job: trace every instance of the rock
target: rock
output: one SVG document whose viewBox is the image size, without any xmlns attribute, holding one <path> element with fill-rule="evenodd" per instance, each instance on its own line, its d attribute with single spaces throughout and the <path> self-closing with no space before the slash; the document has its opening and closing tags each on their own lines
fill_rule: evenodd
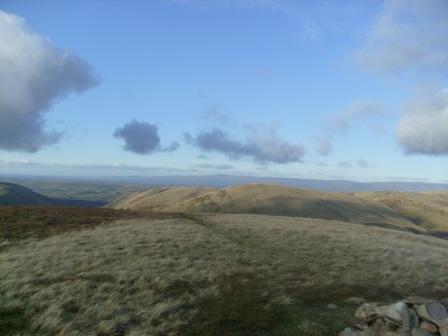
<svg viewBox="0 0 448 336">
<path fill-rule="evenodd" d="M 435 324 L 425 321 L 424 321 L 420 324 L 420 328 L 429 332 L 430 333 L 436 333 L 438 332 L 438 328 Z"/>
<path fill-rule="evenodd" d="M 411 331 L 418 328 L 419 326 L 419 318 L 415 311 L 411 309 L 405 309 L 403 316 L 402 331 L 403 335 L 411 335 Z"/>
<path fill-rule="evenodd" d="M 406 298 L 402 301 L 408 304 L 415 305 L 426 304 L 431 303 L 436 301 L 434 300 L 423 297 L 417 296 L 410 296 Z"/>
<path fill-rule="evenodd" d="M 359 336 L 359 333 L 355 330 L 351 328 L 347 328 L 343 330 L 339 335 L 340 336 Z"/>
<path fill-rule="evenodd" d="M 438 326 L 446 328 L 448 327 L 448 314 L 445 307 L 442 304 L 435 302 L 427 304 L 419 305 L 416 308 L 417 313 L 421 319 L 432 322 Z"/>
<path fill-rule="evenodd" d="M 425 330 L 418 328 L 420 329 L 414 329 L 412 332 L 412 336 L 433 336 L 432 334 Z"/>
<path fill-rule="evenodd" d="M 338 306 L 336 304 L 332 303 L 330 305 L 329 303 L 326 307 L 327 309 L 332 310 L 337 310 L 338 308 Z"/>
<path fill-rule="evenodd" d="M 395 304 L 383 306 L 379 306 L 375 307 L 375 311 L 378 315 L 383 317 L 387 319 L 392 322 L 396 323 L 401 326 L 402 325 L 404 320 L 408 321 L 409 319 L 409 315 L 408 311 L 407 306 L 404 302 L 400 301 L 396 303 Z"/>
<path fill-rule="evenodd" d="M 413 296 L 393 304 L 380 306 L 376 303 L 365 303 L 360 306 L 355 314 L 355 321 L 351 328 L 345 329 L 339 336 L 448 336 L 448 312 L 444 305 L 431 299 Z"/>
<path fill-rule="evenodd" d="M 354 317 L 357 319 L 364 320 L 372 320 L 377 314 L 375 308 L 379 305 L 376 303 L 364 303 L 359 307 L 355 313 Z"/>
</svg>

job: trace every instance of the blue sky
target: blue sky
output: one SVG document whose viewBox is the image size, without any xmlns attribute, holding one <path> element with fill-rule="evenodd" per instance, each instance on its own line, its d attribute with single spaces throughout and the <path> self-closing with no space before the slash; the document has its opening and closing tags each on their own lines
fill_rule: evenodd
<svg viewBox="0 0 448 336">
<path fill-rule="evenodd" d="M 446 87 L 448 64 L 448 5 L 444 0 L 337 1 L 250 0 L 60 1 L 0 1 L 0 101 L 0 163 L 0 173 L 97 176 L 106 175 L 233 174 L 370 181 L 398 180 L 448 181 L 448 91 Z"/>
</svg>

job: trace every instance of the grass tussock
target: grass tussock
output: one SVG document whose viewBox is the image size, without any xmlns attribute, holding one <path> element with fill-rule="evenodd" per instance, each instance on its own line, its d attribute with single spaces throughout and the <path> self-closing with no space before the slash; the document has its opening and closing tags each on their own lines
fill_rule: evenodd
<svg viewBox="0 0 448 336">
<path fill-rule="evenodd" d="M 42 239 L 33 238 L 25 242 L 19 242 L 0 252 L 0 335 L 83 335 L 122 336 L 151 335 L 294 336 L 301 335 L 318 336 L 335 335 L 345 326 L 363 297 L 378 300 L 410 294 L 422 294 L 436 297 L 448 292 L 448 242 L 440 239 L 366 226 L 320 220 L 248 215 L 204 215 L 179 218 L 120 220 L 108 225 L 99 225 L 89 230 L 68 231 Z"/>
</svg>

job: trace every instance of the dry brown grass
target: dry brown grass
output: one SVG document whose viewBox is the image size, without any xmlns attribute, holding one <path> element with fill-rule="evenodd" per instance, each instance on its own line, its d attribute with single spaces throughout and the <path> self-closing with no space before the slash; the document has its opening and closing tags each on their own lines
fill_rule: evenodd
<svg viewBox="0 0 448 336">
<path fill-rule="evenodd" d="M 247 213 L 328 219 L 359 223 L 385 224 L 417 229 L 419 228 L 415 223 L 383 204 L 356 197 L 354 194 L 345 193 L 323 192 L 299 189 L 276 185 L 251 184 L 226 188 L 219 190 L 203 188 L 175 188 L 151 189 L 146 192 L 133 194 L 123 198 L 112 204 L 113 208 L 138 209 L 150 209 L 158 211 L 189 213 L 229 213 L 242 214 Z"/>
<path fill-rule="evenodd" d="M 434 192 L 414 193 L 392 192 L 377 192 L 373 193 L 357 193 L 357 197 L 385 205 L 409 219 L 421 227 L 433 231 L 448 231 L 448 192 Z"/>
<path fill-rule="evenodd" d="M 129 210 L 120 210 L 96 208 L 79 208 L 67 207 L 45 206 L 0 206 L 0 242 L 7 240 L 18 240 L 30 238 L 43 238 L 68 231 L 92 228 L 100 224 L 119 219 L 146 218 L 170 218 L 176 215 L 165 213 L 138 212 Z"/>
<path fill-rule="evenodd" d="M 307 335 L 333 335 L 344 326 L 356 305 L 345 301 L 352 296 L 380 299 L 412 294 L 442 296 L 448 289 L 448 244 L 445 240 L 378 228 L 323 220 L 251 215 L 196 215 L 183 218 L 122 220 L 88 230 L 67 232 L 41 240 L 35 239 L 17 243 L 0 252 L 0 319 L 5 316 L 10 329 L 1 330 L 6 335 L 86 335 Z M 335 312 L 324 308 L 330 302 L 337 303 L 340 308 L 335 319 Z"/>
</svg>

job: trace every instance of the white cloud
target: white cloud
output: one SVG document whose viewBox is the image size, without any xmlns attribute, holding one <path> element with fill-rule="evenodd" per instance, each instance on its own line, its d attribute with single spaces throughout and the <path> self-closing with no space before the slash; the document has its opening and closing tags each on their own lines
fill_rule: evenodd
<svg viewBox="0 0 448 336">
<path fill-rule="evenodd" d="M 404 114 L 399 122 L 397 129 L 398 140 L 407 153 L 417 153 L 431 155 L 448 155 L 448 89 L 443 89 L 432 97 L 420 101 L 416 101 L 407 105 Z"/>
<path fill-rule="evenodd" d="M 60 133 L 46 129 L 45 113 L 57 102 L 63 99 L 72 92 L 80 94 L 98 83 L 98 79 L 93 75 L 91 67 L 71 51 L 58 49 L 51 44 L 48 40 L 31 31 L 23 18 L 0 10 L 0 149 L 12 151 L 36 152 L 44 146 L 57 142 L 60 137 Z"/>
</svg>

